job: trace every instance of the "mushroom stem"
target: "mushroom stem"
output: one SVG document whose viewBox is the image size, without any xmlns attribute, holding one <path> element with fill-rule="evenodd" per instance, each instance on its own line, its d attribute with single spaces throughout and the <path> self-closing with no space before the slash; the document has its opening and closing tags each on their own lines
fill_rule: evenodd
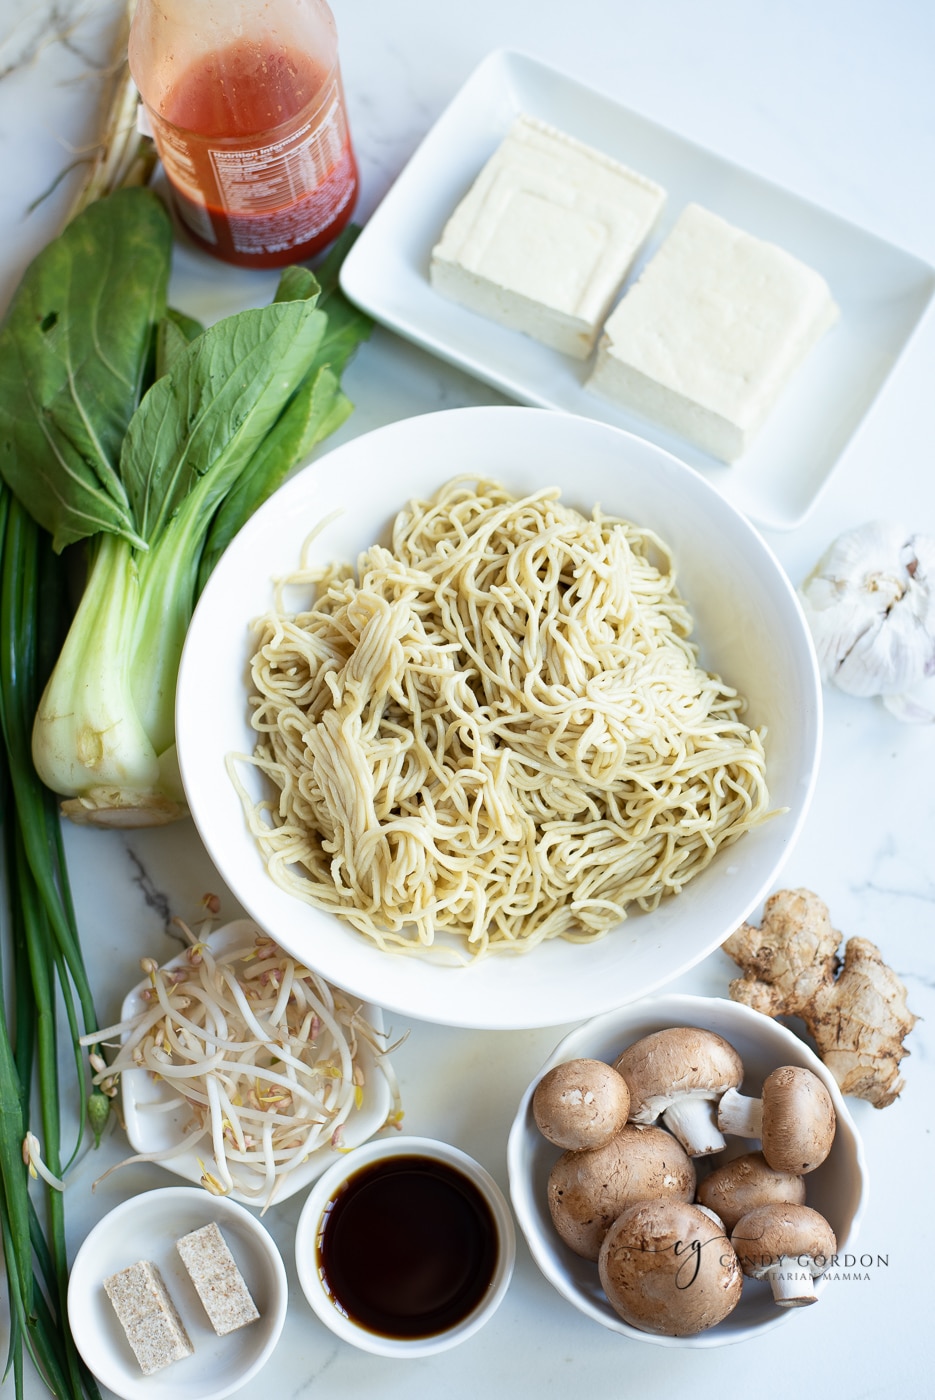
<svg viewBox="0 0 935 1400">
<path fill-rule="evenodd" d="M 727 1145 L 715 1121 L 715 1106 L 710 1097 L 697 1094 L 689 1094 L 676 1098 L 662 1114 L 662 1121 L 678 1140 L 690 1157 L 704 1156 L 720 1151 Z"/>
<path fill-rule="evenodd" d="M 796 1307 L 808 1305 L 817 1301 L 813 1275 L 808 1263 L 803 1264 L 800 1257 L 784 1255 L 780 1257 L 775 1266 L 769 1269 L 766 1274 L 770 1284 L 774 1301 L 779 1307 Z"/>
<path fill-rule="evenodd" d="M 763 1107 L 762 1099 L 742 1095 L 735 1089 L 731 1088 L 726 1091 L 719 1101 L 717 1119 L 718 1127 L 721 1132 L 744 1138 L 761 1139 L 762 1135 Z"/>
</svg>

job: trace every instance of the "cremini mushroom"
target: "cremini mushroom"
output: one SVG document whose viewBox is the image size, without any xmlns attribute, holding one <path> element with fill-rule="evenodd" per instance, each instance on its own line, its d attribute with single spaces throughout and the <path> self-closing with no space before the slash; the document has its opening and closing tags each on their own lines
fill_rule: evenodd
<svg viewBox="0 0 935 1400">
<path fill-rule="evenodd" d="M 696 1203 L 713 1210 L 721 1220 L 729 1233 L 740 1219 L 756 1206 L 772 1203 L 804 1204 L 806 1197 L 806 1186 L 803 1178 L 797 1174 L 776 1170 L 770 1166 L 761 1152 L 757 1151 L 744 1154 L 719 1165 L 699 1183 L 696 1194 Z"/>
<path fill-rule="evenodd" d="M 802 1175 L 811 1172 L 825 1160 L 831 1150 L 836 1126 L 835 1110 L 830 1094 L 820 1078 L 805 1067 L 785 1066 L 773 1071 L 765 1081 L 759 1098 L 744 1096 L 733 1090 L 723 1096 L 718 1106 L 718 1124 L 721 1132 L 760 1140 L 764 1157 L 773 1168 Z"/>
<path fill-rule="evenodd" d="M 614 1138 L 627 1122 L 629 1110 L 629 1094 L 625 1081 L 611 1065 L 595 1059 L 579 1058 L 556 1065 L 543 1076 L 533 1093 L 532 1110 L 539 1131 L 552 1143 L 566 1149 L 581 1150 L 601 1147 Z"/>
<path fill-rule="evenodd" d="M 565 1152 L 552 1166 L 547 1187 L 547 1202 L 555 1229 L 570 1249 L 586 1259 L 597 1260 L 605 1232 L 624 1209 L 638 1201 L 655 1197 L 692 1201 L 697 1177 L 693 1163 L 673 1136 L 660 1127 L 627 1124 L 609 1144 L 593 1150 Z"/>
<path fill-rule="evenodd" d="M 623 1212 L 607 1231 L 598 1260 L 600 1280 L 610 1304 L 624 1321 L 643 1331 L 668 1336 L 690 1336 L 714 1326 L 730 1314 L 740 1299 L 742 1286 L 741 1267 L 720 1223 L 699 1207 L 685 1202 L 652 1200 L 636 1204 Z"/>
<path fill-rule="evenodd" d="M 782 1307 L 797 1307 L 816 1302 L 814 1280 L 829 1267 L 837 1247 L 834 1232 L 823 1216 L 813 1209 L 804 1205 L 772 1204 L 757 1207 L 739 1220 L 731 1233 L 731 1241 L 745 1275 L 769 1281 L 775 1303 Z"/>
<path fill-rule="evenodd" d="M 654 1123 L 658 1118 L 674 1133 L 690 1156 L 703 1156 L 722 1150 L 727 1144 L 716 1123 L 716 1104 L 727 1090 L 738 1087 L 743 1077 L 743 1065 L 737 1052 L 725 1039 L 713 1032 L 693 1027 L 678 1027 L 651 1033 L 627 1048 L 617 1059 L 614 1066 L 626 1081 L 630 1094 L 630 1120 L 642 1124 Z"/>
</svg>

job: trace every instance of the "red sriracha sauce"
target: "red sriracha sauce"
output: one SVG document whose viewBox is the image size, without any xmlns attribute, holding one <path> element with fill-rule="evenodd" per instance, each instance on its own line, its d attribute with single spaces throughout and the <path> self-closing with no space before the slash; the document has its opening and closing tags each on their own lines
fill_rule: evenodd
<svg viewBox="0 0 935 1400">
<path fill-rule="evenodd" d="M 243 266 L 272 267 L 309 258 L 332 241 L 351 217 L 358 188 L 358 173 L 348 131 L 338 71 L 324 72 L 312 57 L 294 51 L 262 52 L 243 40 L 194 63 L 165 97 L 161 119 L 150 118 L 179 214 L 195 241 L 221 258 Z"/>
</svg>

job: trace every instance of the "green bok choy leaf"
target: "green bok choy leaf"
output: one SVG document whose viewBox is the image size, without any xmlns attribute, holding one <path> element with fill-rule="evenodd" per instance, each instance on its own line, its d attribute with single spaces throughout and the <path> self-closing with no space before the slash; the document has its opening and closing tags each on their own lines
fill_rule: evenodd
<svg viewBox="0 0 935 1400">
<path fill-rule="evenodd" d="M 122 190 L 88 207 L 30 266 L 0 334 L 0 472 L 35 519 L 51 533 L 56 550 L 87 537 L 88 579 L 62 652 L 38 707 L 33 733 L 33 763 L 45 784 L 67 799 L 62 808 L 73 819 L 105 825 L 155 824 L 171 820 L 185 811 L 174 758 L 174 702 L 179 658 L 197 596 L 218 557 L 237 529 L 313 446 L 342 422 L 352 408 L 340 390 L 340 372 L 371 323 L 344 300 L 336 286 L 336 260 L 325 266 L 326 290 L 307 268 L 286 268 L 273 304 L 235 314 L 203 330 L 166 306 L 171 240 L 169 218 L 151 190 Z"/>
</svg>

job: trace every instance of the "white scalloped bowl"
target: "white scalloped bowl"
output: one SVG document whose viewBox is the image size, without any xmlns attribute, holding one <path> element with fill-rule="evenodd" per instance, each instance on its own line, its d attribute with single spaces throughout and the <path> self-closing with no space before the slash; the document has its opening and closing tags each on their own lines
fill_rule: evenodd
<svg viewBox="0 0 935 1400">
<path fill-rule="evenodd" d="M 219 872 L 244 908 L 281 944 L 333 982 L 387 1009 L 439 1023 L 492 1030 L 566 1024 L 654 991 L 704 958 L 763 901 L 801 830 L 814 786 L 821 738 L 821 688 L 811 638 L 793 587 L 761 535 L 702 476 L 662 449 L 606 424 L 553 411 L 512 407 L 485 407 L 438 412 L 394 423 L 344 443 L 299 472 L 257 511 L 222 556 L 197 605 L 181 661 L 176 726 L 181 773 L 192 817 Z M 431 494 L 453 476 L 483 472 L 517 494 L 557 486 L 565 502 L 589 514 L 594 505 L 656 531 L 672 547 L 680 587 L 694 615 L 702 662 L 748 698 L 747 721 L 766 730 L 767 780 L 777 814 L 718 855 L 708 868 L 650 914 L 635 913 L 601 939 L 584 945 L 554 939 L 520 958 L 495 954 L 463 967 L 385 951 L 338 917 L 318 910 L 274 883 L 250 829 L 226 764 L 232 755 L 253 753 L 255 736 L 249 724 L 247 667 L 253 650 L 251 623 L 275 602 L 275 580 L 295 570 L 310 531 L 327 518 L 329 522 L 307 547 L 311 564 L 348 559 L 385 537 L 393 518 L 412 496 Z M 242 763 L 237 770 L 254 801 L 273 796 L 256 767 Z"/>
<path fill-rule="evenodd" d="M 806 1203 L 825 1216 L 834 1231 L 840 1256 L 852 1251 L 867 1200 L 867 1169 L 861 1140 L 835 1080 L 821 1061 L 801 1039 L 780 1023 L 741 1004 L 724 999 L 672 994 L 649 999 L 598 1017 L 576 1028 L 558 1044 L 522 1096 L 508 1139 L 509 1186 L 514 1213 L 534 1259 L 544 1276 L 574 1307 L 597 1324 L 636 1340 L 663 1346 L 709 1348 L 750 1339 L 793 1320 L 799 1310 L 777 1307 L 766 1282 L 745 1277 L 741 1301 L 730 1315 L 709 1330 L 684 1338 L 647 1333 L 628 1324 L 614 1311 L 601 1288 L 596 1264 L 578 1256 L 561 1241 L 552 1223 L 547 1202 L 547 1185 L 550 1169 L 562 1152 L 539 1133 L 533 1117 L 531 1101 L 538 1081 L 553 1065 L 577 1058 L 593 1058 L 611 1062 L 631 1043 L 655 1031 L 676 1026 L 695 1026 L 712 1030 L 727 1039 L 740 1054 L 745 1070 L 742 1093 L 755 1096 L 769 1072 L 783 1065 L 803 1066 L 817 1075 L 828 1088 L 838 1120 L 832 1149 L 824 1163 L 806 1176 Z M 733 1137 L 724 1151 L 709 1159 L 712 1165 L 755 1148 L 756 1143 Z M 828 1277 L 816 1280 L 816 1294 L 820 1294 L 835 1284 Z"/>
</svg>

